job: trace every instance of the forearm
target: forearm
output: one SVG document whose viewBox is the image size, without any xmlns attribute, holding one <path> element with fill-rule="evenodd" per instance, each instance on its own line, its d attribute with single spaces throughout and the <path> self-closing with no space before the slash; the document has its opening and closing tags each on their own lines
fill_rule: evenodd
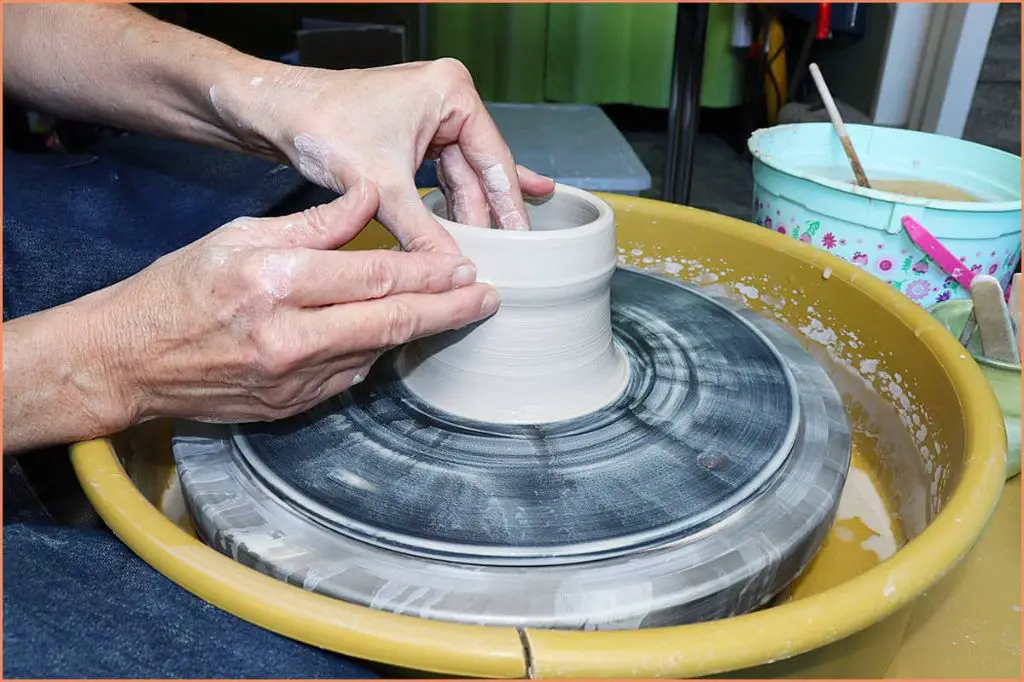
<svg viewBox="0 0 1024 682">
<path fill-rule="evenodd" d="M 218 105 L 218 89 L 226 98 L 272 67 L 269 63 L 239 52 L 219 42 L 155 19 L 128 5 L 11 5 L 4 10 L 4 88 L 9 94 L 55 115 L 216 146 L 268 154 L 238 122 L 228 121 Z"/>
<path fill-rule="evenodd" d="M 134 416 L 129 386 L 114 374 L 109 361 L 123 353 L 117 346 L 118 335 L 109 332 L 117 322 L 104 312 L 102 304 L 105 293 L 99 292 L 72 303 L 3 323 L 3 424 L 4 454 L 14 454 L 47 446 L 75 442 L 114 433 L 133 424 Z"/>
</svg>

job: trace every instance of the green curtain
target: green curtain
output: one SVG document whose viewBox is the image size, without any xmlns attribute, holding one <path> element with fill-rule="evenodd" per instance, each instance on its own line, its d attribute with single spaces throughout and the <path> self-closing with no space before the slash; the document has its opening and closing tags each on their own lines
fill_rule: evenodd
<svg viewBox="0 0 1024 682">
<path fill-rule="evenodd" d="M 606 104 L 620 103 L 663 108 L 668 104 L 674 37 L 676 5 L 667 4 L 432 4 L 428 6 L 431 57 L 451 56 L 461 60 L 468 66 L 485 101 L 525 102 L 549 101 Z M 703 106 L 724 107 L 739 103 L 743 64 L 731 47 L 732 5 L 712 5 L 710 11 L 701 98 Z"/>
<path fill-rule="evenodd" d="M 428 5 L 430 48 L 432 59 L 446 56 L 458 58 L 468 67 L 483 98 L 489 101 L 522 102 L 538 102 L 544 100 L 547 26 L 550 7 L 545 4 L 484 4 L 461 3 L 457 4 Z"/>
</svg>

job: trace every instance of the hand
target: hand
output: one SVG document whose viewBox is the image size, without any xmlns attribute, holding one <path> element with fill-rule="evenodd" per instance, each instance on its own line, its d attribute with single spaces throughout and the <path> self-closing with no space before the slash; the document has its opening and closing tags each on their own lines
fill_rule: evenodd
<svg viewBox="0 0 1024 682">
<path fill-rule="evenodd" d="M 475 283 L 475 268 L 463 257 L 437 253 L 406 253 L 390 250 L 344 252 L 333 250 L 352 239 L 373 216 L 379 203 L 373 185 L 355 185 L 343 198 L 297 215 L 265 219 L 239 218 L 190 245 L 159 260 L 145 270 L 105 291 L 107 316 L 110 332 L 122 338 L 121 349 L 110 357 L 123 386 L 130 387 L 138 418 L 169 416 L 220 422 L 273 420 L 301 412 L 361 381 L 382 352 L 411 340 L 465 325 L 491 315 L 498 307 L 498 294 L 489 286 Z"/>
<path fill-rule="evenodd" d="M 464 65 L 451 59 L 364 70 L 334 71 L 291 66 L 254 58 L 213 40 L 157 20 L 128 5 L 48 5 L 11 7 L 5 14 L 4 85 L 11 93 L 55 114 L 287 160 L 313 182 L 340 192 L 365 180 L 377 188 L 380 198 L 378 217 L 407 250 L 436 250 L 459 253 L 453 239 L 430 218 L 414 187 L 414 174 L 425 157 L 436 158 L 451 217 L 460 222 L 488 227 L 491 217 L 500 229 L 529 229 L 522 195 L 546 196 L 554 190 L 552 181 L 517 166 L 481 100 Z"/>
<path fill-rule="evenodd" d="M 449 203 L 449 215 L 461 223 L 487 227 L 492 219 L 500 229 L 523 230 L 530 229 L 522 195 L 545 196 L 554 191 L 554 182 L 517 165 L 479 96 L 464 65 L 450 58 L 434 61 L 363 70 L 334 71 L 266 64 L 260 74 L 247 74 L 218 105 L 228 127 L 253 131 L 252 147 L 274 149 L 291 161 L 308 180 L 340 192 L 365 180 L 379 189 L 380 205 L 377 216 L 407 250 L 459 252 L 451 237 L 435 223 L 420 199 L 414 183 L 415 172 L 424 158 L 438 158 L 439 177 Z"/>
</svg>

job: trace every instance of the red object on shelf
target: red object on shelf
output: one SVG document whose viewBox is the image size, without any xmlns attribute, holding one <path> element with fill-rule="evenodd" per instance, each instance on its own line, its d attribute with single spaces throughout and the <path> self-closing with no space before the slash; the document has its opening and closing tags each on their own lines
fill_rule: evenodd
<svg viewBox="0 0 1024 682">
<path fill-rule="evenodd" d="M 829 38 L 831 31 L 831 10 L 830 3 L 819 3 L 817 19 L 816 36 L 817 40 L 823 40 Z"/>
</svg>

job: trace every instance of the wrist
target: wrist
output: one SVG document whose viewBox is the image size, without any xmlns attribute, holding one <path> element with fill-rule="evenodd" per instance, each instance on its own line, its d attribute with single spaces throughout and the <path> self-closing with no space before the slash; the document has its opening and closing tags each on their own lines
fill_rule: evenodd
<svg viewBox="0 0 1024 682">
<path fill-rule="evenodd" d="M 219 60 L 211 74 L 206 79 L 211 83 L 207 95 L 214 116 L 224 131 L 235 139 L 239 148 L 254 155 L 290 162 L 289 156 L 280 150 L 287 148 L 288 134 L 281 124 L 289 118 L 285 103 L 277 95 L 282 90 L 282 84 L 289 82 L 301 68 L 261 59 L 237 53 L 230 58 Z"/>
<path fill-rule="evenodd" d="M 125 429 L 137 423 L 142 412 L 141 387 L 137 381 L 136 360 L 139 354 L 129 341 L 132 337 L 130 322 L 123 317 L 123 309 L 118 307 L 111 288 L 98 291 L 74 302 L 70 306 L 78 306 L 73 315 L 68 315 L 68 332 L 78 338 L 73 341 L 69 338 L 63 349 L 66 366 L 72 370 L 69 385 L 69 399 L 80 402 L 85 412 L 89 413 L 93 431 L 101 435 L 108 435 Z"/>
<path fill-rule="evenodd" d="M 4 324 L 5 347 L 4 358 L 5 389 L 4 412 L 5 452 L 15 452 L 90 439 L 118 432 L 137 422 L 139 411 L 132 383 L 118 369 L 122 364 L 124 348 L 110 328 L 111 315 L 91 296 Z"/>
<path fill-rule="evenodd" d="M 147 82 L 159 85 L 152 92 L 154 101 L 150 105 L 157 119 L 171 118 L 158 125 L 174 132 L 175 136 L 215 146 L 267 156 L 272 154 L 250 122 L 250 114 L 252 82 L 276 64 L 244 53 L 216 40 L 179 28 L 160 23 L 160 44 L 168 48 L 143 50 L 148 57 L 139 68 L 147 74 L 143 77 Z"/>
</svg>

